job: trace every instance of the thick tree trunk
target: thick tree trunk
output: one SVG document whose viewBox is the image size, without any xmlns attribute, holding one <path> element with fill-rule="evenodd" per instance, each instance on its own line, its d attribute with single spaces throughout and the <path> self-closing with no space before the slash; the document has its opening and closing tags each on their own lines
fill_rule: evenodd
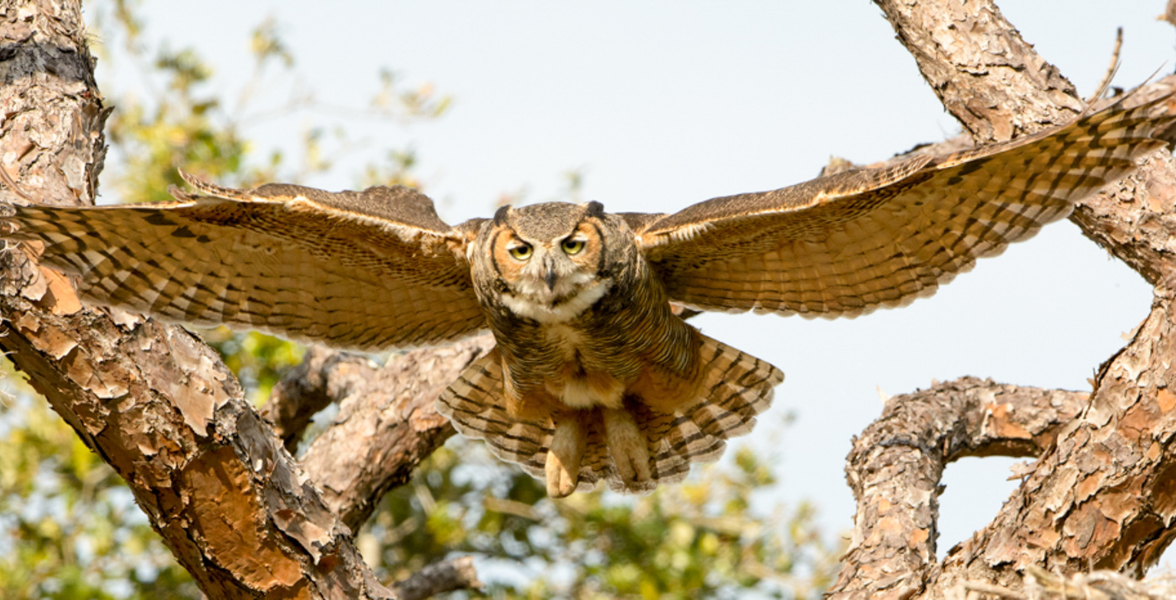
<svg viewBox="0 0 1176 600">
<path fill-rule="evenodd" d="M 213 350 L 183 329 L 112 311 L 81 308 L 68 280 L 30 261 L 37 248 L 7 249 L 0 257 L 0 347 L 81 438 L 125 479 L 157 532 L 210 598 L 370 598 L 421 597 L 443 589 L 476 583 L 468 560 L 423 573 L 421 579 L 389 589 L 375 581 L 352 542 L 351 533 L 323 499 L 268 426 L 242 397 L 241 387 Z M 0 161 L 3 201 L 92 204 L 105 151 L 103 128 L 108 111 L 93 78 L 93 60 L 86 46 L 79 2 L 28 0 L 0 4 Z"/>
</svg>

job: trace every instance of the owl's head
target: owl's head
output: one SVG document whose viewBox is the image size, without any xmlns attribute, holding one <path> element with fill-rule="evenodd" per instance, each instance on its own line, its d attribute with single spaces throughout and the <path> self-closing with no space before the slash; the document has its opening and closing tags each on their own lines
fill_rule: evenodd
<svg viewBox="0 0 1176 600">
<path fill-rule="evenodd" d="M 576 317 L 603 297 L 613 285 L 613 268 L 626 249 L 633 246 L 633 237 L 621 219 L 605 214 L 599 201 L 584 204 L 546 203 L 517 208 L 502 207 L 482 231 L 477 244 L 479 257 L 490 263 L 474 270 L 480 296 L 492 292 L 495 299 L 516 315 L 548 323 L 560 323 Z"/>
</svg>

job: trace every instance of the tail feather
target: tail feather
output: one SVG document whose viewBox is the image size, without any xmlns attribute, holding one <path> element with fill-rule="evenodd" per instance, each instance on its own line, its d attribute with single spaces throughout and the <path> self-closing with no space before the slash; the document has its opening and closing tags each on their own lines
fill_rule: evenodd
<svg viewBox="0 0 1176 600">
<path fill-rule="evenodd" d="M 553 432 L 550 422 L 544 424 L 518 420 L 506 413 L 503 392 L 501 362 L 496 348 L 469 365 L 459 376 L 438 398 L 436 405 L 438 412 L 450 420 L 460 434 L 470 438 L 486 440 L 495 455 L 506 461 L 520 464 L 530 474 L 541 477 L 546 455 Z"/>
<path fill-rule="evenodd" d="M 697 408 L 690 417 L 700 427 L 705 434 L 715 437 L 732 437 L 746 434 L 752 429 L 755 423 L 754 416 L 749 416 L 729 411 L 716 404 L 703 404 Z"/>
<path fill-rule="evenodd" d="M 682 480 L 688 475 L 691 462 L 711 462 L 718 459 L 725 449 L 726 444 L 724 440 L 706 433 L 688 416 L 679 413 L 674 415 L 658 414 L 644 421 L 640 416 L 636 419 L 646 428 L 646 432 L 651 441 L 652 469 L 653 479 L 661 483 L 672 483 Z M 650 430 L 655 427 L 665 432 L 655 436 Z"/>
<path fill-rule="evenodd" d="M 723 454 L 727 439 L 750 432 L 756 423 L 755 416 L 770 407 L 775 386 L 783 381 L 783 373 L 772 365 L 703 335 L 702 355 L 707 362 L 699 397 L 672 413 L 655 410 L 634 397 L 626 398 L 625 404 L 648 441 L 651 460 L 651 480 L 637 483 L 622 481 L 610 454 L 599 409 L 590 409 L 583 412 L 580 419 L 586 434 L 586 445 L 579 475 L 578 491 L 589 491 L 602 479 L 615 491 L 643 493 L 652 491 L 658 484 L 679 482 L 687 476 L 692 463 L 713 462 Z M 459 432 L 468 437 L 485 440 L 494 454 L 505 461 L 517 463 L 528 473 L 543 479 L 547 452 L 551 445 L 554 427 L 550 419 L 539 422 L 521 421 L 507 414 L 503 397 L 501 361 L 497 351 L 492 351 L 470 365 L 438 399 L 437 411 L 450 419 Z"/>
<path fill-rule="evenodd" d="M 662 483 L 680 482 L 688 473 L 690 464 L 712 462 L 718 459 L 725 449 L 727 439 L 750 433 L 756 422 L 755 416 L 770 407 L 775 387 L 785 379 L 783 373 L 771 364 L 703 335 L 702 356 L 710 358 L 701 388 L 703 395 L 693 404 L 670 415 L 658 414 L 651 410 L 640 411 L 637 422 L 645 429 L 651 441 L 651 453 L 657 480 Z"/>
</svg>

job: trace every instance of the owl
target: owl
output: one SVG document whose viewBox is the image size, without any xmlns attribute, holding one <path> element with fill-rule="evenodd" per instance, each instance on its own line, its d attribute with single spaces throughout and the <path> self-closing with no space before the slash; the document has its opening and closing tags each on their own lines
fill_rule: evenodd
<svg viewBox="0 0 1176 600">
<path fill-rule="evenodd" d="M 94 304 L 122 307 L 171 321 L 262 330 L 292 339 L 363 351 L 448 343 L 489 329 L 497 347 L 468 366 L 437 400 L 437 408 L 465 436 L 483 439 L 498 456 L 545 480 L 549 495 L 560 498 L 604 480 L 614 490 L 643 493 L 686 476 L 692 463 L 718 458 L 728 438 L 749 432 L 784 377 L 778 368 L 703 334 L 679 315 L 675 308 L 828 317 L 855 316 L 924 296 L 983 258 L 1069 214 L 1075 202 L 1134 169 L 1138 156 L 1166 144 L 1152 135 L 1171 123 L 1162 99 L 1129 109 L 1119 104 L 1033 136 L 943 156 L 918 155 L 881 167 L 845 171 L 777 190 L 710 199 L 672 214 L 608 213 L 600 202 L 503 207 L 492 216 L 450 226 L 439 219 L 430 198 L 399 185 L 333 193 L 295 185 L 269 184 L 251 190 L 227 189 L 184 174 L 195 193 L 172 189 L 176 202 L 112 207 L 9 206 L 0 221 L 8 239 L 43 242 L 41 262 L 77 276 L 80 296 Z"/>
</svg>

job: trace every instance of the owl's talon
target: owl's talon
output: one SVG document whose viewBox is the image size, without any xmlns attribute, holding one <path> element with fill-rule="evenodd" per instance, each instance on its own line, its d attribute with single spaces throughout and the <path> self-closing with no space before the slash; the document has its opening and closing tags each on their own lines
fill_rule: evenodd
<svg viewBox="0 0 1176 600">
<path fill-rule="evenodd" d="M 578 420 L 573 417 L 556 421 L 551 445 L 546 456 L 545 469 L 547 492 L 552 498 L 563 498 L 574 492 L 578 484 L 578 478 L 585 446 L 585 433 Z"/>
<path fill-rule="evenodd" d="M 640 483 L 651 480 L 650 459 L 647 440 L 628 411 L 624 409 L 611 409 L 605 408 L 603 412 L 608 447 L 619 476 L 625 483 Z"/>
</svg>

